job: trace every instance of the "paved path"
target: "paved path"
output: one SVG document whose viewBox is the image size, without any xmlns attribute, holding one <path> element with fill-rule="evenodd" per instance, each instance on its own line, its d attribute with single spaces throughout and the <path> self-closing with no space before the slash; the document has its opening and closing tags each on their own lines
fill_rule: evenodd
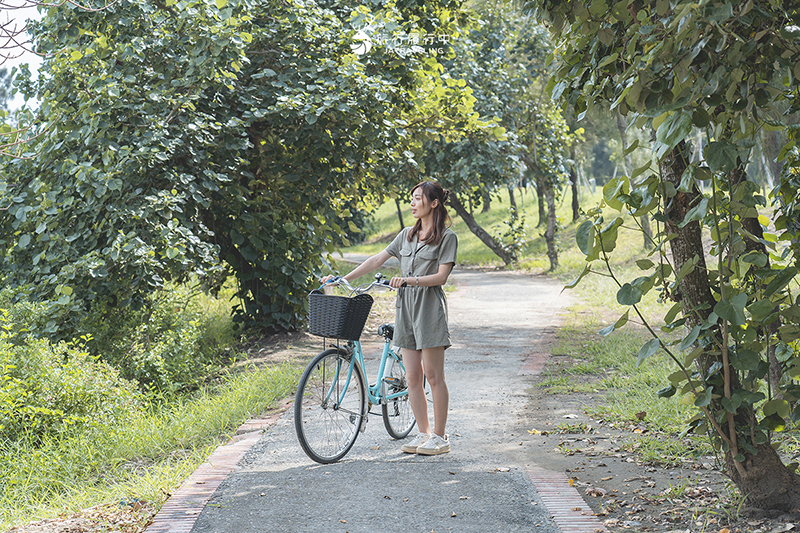
<svg viewBox="0 0 800 533">
<path fill-rule="evenodd" d="M 147 531 L 192 531 L 197 533 L 306 532 L 465 533 L 514 532 L 569 533 L 605 531 L 563 474 L 542 469 L 536 462 L 536 446 L 527 431 L 526 412 L 537 407 L 531 404 L 526 390 L 546 359 L 550 342 L 566 302 L 559 284 L 547 278 L 514 273 L 457 270 L 452 277 L 459 289 L 449 295 L 450 318 L 454 345 L 447 351 L 446 371 L 451 400 L 448 426 L 453 452 L 432 458 L 401 453 L 399 443 L 388 436 L 378 415 L 372 417 L 345 460 L 333 465 L 316 465 L 302 453 L 294 433 L 291 408 L 259 437 L 252 433 L 236 445 L 243 451 L 210 457 L 208 475 L 196 474 L 173 498 L 173 504 Z M 366 361 L 368 376 L 376 371 L 378 352 Z"/>
</svg>

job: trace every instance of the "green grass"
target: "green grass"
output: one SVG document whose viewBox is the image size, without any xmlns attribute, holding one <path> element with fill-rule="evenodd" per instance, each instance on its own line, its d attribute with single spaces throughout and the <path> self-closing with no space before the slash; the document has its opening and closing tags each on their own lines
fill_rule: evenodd
<svg viewBox="0 0 800 533">
<path fill-rule="evenodd" d="M 165 406 L 155 406 L 131 415 L 127 423 L 93 434 L 85 434 L 65 440 L 53 440 L 35 449 L 19 443 L 13 445 L 6 443 L 0 450 L 3 466 L 0 500 L 0 530 L 37 518 L 54 517 L 67 511 L 75 511 L 110 501 L 140 499 L 160 505 L 166 495 L 189 474 L 249 416 L 260 414 L 293 392 L 301 368 L 284 365 L 269 369 L 252 369 L 227 376 L 219 385 L 204 389 L 191 398 L 176 400 Z"/>
<path fill-rule="evenodd" d="M 520 215 L 524 217 L 527 225 L 528 240 L 518 268 L 541 272 L 550 268 L 546 255 L 546 245 L 543 237 L 544 227 L 538 228 L 538 206 L 535 195 L 527 191 L 522 198 L 516 190 L 516 200 Z M 374 224 L 374 233 L 367 237 L 367 243 L 347 248 L 347 251 L 363 254 L 371 255 L 385 248 L 389 241 L 401 230 L 396 205 L 392 200 L 377 208 L 373 216 Z M 503 262 L 476 237 L 471 232 L 463 221 L 451 211 L 453 222 L 452 228 L 459 238 L 458 262 L 462 265 L 493 267 L 503 266 Z M 477 222 L 492 235 L 499 235 L 504 231 L 510 205 L 508 192 L 504 190 L 492 201 L 490 211 L 483 213 L 478 209 L 473 213 Z M 557 215 L 560 224 L 564 226 L 558 237 L 566 253 L 573 246 L 576 224 L 572 223 L 571 206 L 567 201 L 557 203 Z M 404 225 L 411 226 L 415 221 L 412 216 L 407 199 L 402 199 L 401 204 Z M 599 189 L 593 195 L 586 193 L 582 200 L 586 206 L 596 204 L 600 198 Z M 575 263 L 577 256 L 565 258 L 568 263 Z"/>
</svg>

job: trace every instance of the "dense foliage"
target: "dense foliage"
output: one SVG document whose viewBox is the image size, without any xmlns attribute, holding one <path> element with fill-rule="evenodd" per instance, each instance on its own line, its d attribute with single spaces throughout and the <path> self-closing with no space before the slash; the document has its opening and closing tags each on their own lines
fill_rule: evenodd
<svg viewBox="0 0 800 533">
<path fill-rule="evenodd" d="M 16 342 L 14 331 L 20 325 L 9 322 L 7 310 L 0 314 L 0 424 L 0 441 L 25 441 L 37 446 L 47 439 L 63 438 L 86 431 L 89 427 L 115 425 L 140 405 L 141 399 L 137 390 L 109 365 L 92 357 L 82 345 L 74 343 L 53 344 L 43 339 Z"/>
<path fill-rule="evenodd" d="M 436 59 L 426 54 L 403 54 L 387 42 L 358 57 L 352 49 L 357 29 L 408 40 L 411 34 L 454 34 L 456 12 L 437 4 L 378 5 L 351 10 L 335 4 L 187 1 L 172 3 L 126 2 L 95 13 L 66 7 L 50 8 L 34 32 L 40 51 L 54 54 L 43 64 L 37 90 L 49 129 L 31 145 L 36 157 L 8 163 L 2 193 L 10 208 L 0 213 L 7 279 L 14 285 L 31 284 L 31 297 L 52 302 L 50 331 L 74 335 L 88 311 L 143 306 L 147 295 L 171 280 L 182 281 L 195 276 L 217 286 L 229 270 L 236 275 L 239 319 L 274 331 L 297 328 L 301 324 L 307 286 L 323 258 L 343 232 L 338 222 L 349 217 L 348 203 L 374 191 L 370 170 L 377 161 L 391 156 L 400 139 L 411 134 L 409 118 L 420 118 L 419 128 L 469 128 L 476 120 L 462 86 L 442 81 Z"/>
<path fill-rule="evenodd" d="M 558 69 L 550 84 L 551 94 L 572 104 L 581 116 L 601 101 L 654 132 L 653 161 L 604 186 L 605 205 L 589 213 L 591 219 L 578 228 L 578 244 L 587 256 L 586 275 L 596 260 L 605 261 L 614 248 L 622 217 L 608 214 L 615 209 L 634 216 L 650 215 L 658 224 L 656 257 L 639 260 L 642 275 L 633 281 L 620 280 L 618 303 L 633 307 L 604 333 L 625 325 L 644 293 L 660 289 L 662 300 L 673 304 L 665 319 L 667 331 L 683 331 L 682 338 L 671 343 L 651 327 L 654 337 L 638 353 L 640 363 L 662 347 L 672 356 L 678 368 L 660 394 L 685 393 L 702 414 L 688 423 L 692 431 L 709 432 L 726 461 L 728 473 L 752 505 L 788 509 L 800 504 L 800 477 L 784 468 L 770 444 L 770 434 L 799 419 L 798 394 L 794 381 L 800 360 L 795 277 L 798 271 L 796 246 L 797 230 L 785 214 L 772 221 L 764 214 L 767 201 L 756 184 L 746 180 L 747 165 L 758 157 L 753 152 L 761 129 L 788 130 L 792 110 L 787 104 L 800 86 L 800 13 L 793 3 L 771 0 L 736 3 L 713 1 L 701 3 L 660 0 L 656 2 L 529 2 L 559 40 Z M 786 195 L 796 170 L 790 165 L 775 194 Z M 703 226 L 710 232 L 710 250 L 703 241 Z M 786 196 L 776 209 L 793 208 Z M 781 155 L 796 150 L 792 142 Z"/>
</svg>

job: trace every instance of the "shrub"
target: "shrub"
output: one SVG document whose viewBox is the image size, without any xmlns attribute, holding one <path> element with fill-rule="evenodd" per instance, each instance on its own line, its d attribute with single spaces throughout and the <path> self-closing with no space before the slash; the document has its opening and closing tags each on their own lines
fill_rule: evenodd
<svg viewBox="0 0 800 533">
<path fill-rule="evenodd" d="M 141 406 L 141 396 L 132 384 L 123 379 L 115 369 L 91 356 L 82 344 L 61 342 L 53 343 L 45 339 L 29 338 L 21 344 L 13 344 L 14 326 L 9 320 L 9 313 L 3 309 L 0 319 L 1 328 L 0 335 L 0 438 L 14 441 L 24 439 L 35 445 L 47 437 L 58 437 L 85 431 L 92 426 L 115 425 Z"/>
<path fill-rule="evenodd" d="M 233 341 L 225 337 L 224 329 L 213 323 L 220 317 L 205 313 L 198 302 L 197 296 L 188 285 L 179 285 L 158 291 L 149 296 L 142 308 L 136 309 L 129 307 L 106 307 L 95 310 L 82 325 L 82 331 L 93 331 L 93 339 L 89 344 L 89 348 L 120 371 L 125 378 L 136 381 L 143 390 L 161 393 L 172 393 L 194 388 L 215 368 L 221 364 L 225 346 Z"/>
</svg>

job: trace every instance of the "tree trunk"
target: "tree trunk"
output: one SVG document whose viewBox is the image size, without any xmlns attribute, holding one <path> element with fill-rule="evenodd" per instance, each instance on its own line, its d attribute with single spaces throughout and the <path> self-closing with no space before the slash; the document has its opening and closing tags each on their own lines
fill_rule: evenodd
<svg viewBox="0 0 800 533">
<path fill-rule="evenodd" d="M 540 227 L 546 223 L 545 196 L 545 185 L 543 184 L 543 180 L 540 173 L 537 170 L 535 174 L 535 179 L 538 202 L 538 222 L 536 228 Z"/>
<path fill-rule="evenodd" d="M 741 217 L 742 228 L 757 239 L 744 237 L 745 253 L 755 251 L 764 254 L 767 258 L 766 268 L 770 268 L 769 254 L 763 242 L 763 232 L 762 227 L 757 217 Z M 767 356 L 770 367 L 769 374 L 769 381 L 772 391 L 777 391 L 780 385 L 781 377 L 783 373 L 781 365 L 776 356 L 776 347 L 775 343 L 769 343 L 767 349 Z M 731 189 L 744 183 L 747 179 L 745 164 L 737 157 L 737 166 L 731 174 Z M 771 337 L 776 335 L 782 323 L 780 316 L 767 326 L 767 335 Z M 779 311 L 779 306 L 775 306 L 775 312 Z"/>
<path fill-rule="evenodd" d="M 483 195 L 483 204 L 482 208 L 481 213 L 485 213 L 490 211 L 491 207 L 491 196 L 487 190 Z"/>
<path fill-rule="evenodd" d="M 570 168 L 570 175 L 572 195 L 572 218 L 573 222 L 579 221 L 580 216 L 579 193 L 578 177 L 575 163 L 576 153 L 575 145 L 573 144 L 570 149 L 570 157 L 572 161 Z"/>
<path fill-rule="evenodd" d="M 499 243 L 480 226 L 457 197 L 456 195 L 449 196 L 449 202 L 459 216 L 464 220 L 471 232 L 475 235 L 495 253 L 499 257 L 503 260 L 506 266 L 515 262 L 515 258 L 504 249 L 500 243 Z"/>
<path fill-rule="evenodd" d="M 701 227 L 698 221 L 689 222 L 682 229 L 680 225 L 689 209 L 700 199 L 701 193 L 695 188 L 690 192 L 678 192 L 665 211 L 667 218 L 665 231 L 677 235 L 670 243 L 675 269 L 679 270 L 685 263 L 698 257 L 696 267 L 681 280 L 678 294 L 672 296 L 675 300 L 684 300 L 684 315 L 690 328 L 705 321 L 716 303 L 710 288 L 701 237 Z M 745 459 L 741 462 L 736 462 L 731 451 L 724 453 L 727 473 L 742 494 L 746 496 L 747 503 L 756 507 L 788 511 L 800 507 L 800 477 L 787 469 L 769 443 L 759 445 L 752 443 L 758 452 L 754 455 L 739 448 Z M 662 178 L 678 188 L 681 177 L 686 169 L 685 146 L 682 142 L 660 162 Z M 703 373 L 714 363 L 720 361 L 720 354 L 705 353 L 696 361 Z M 755 416 L 753 412 L 740 408 L 735 418 L 739 425 L 746 426 L 753 423 Z M 728 422 L 720 422 L 724 431 L 728 431 Z M 740 441 L 749 437 L 737 433 L 736 438 Z M 738 383 L 732 383 L 733 388 L 738 387 Z"/>
<path fill-rule="evenodd" d="M 670 202 L 665 212 L 667 216 L 666 233 L 673 233 L 677 236 L 669 242 L 676 271 L 686 263 L 697 257 L 698 261 L 694 269 L 683 278 L 679 285 L 679 294 L 673 296 L 673 300 L 685 300 L 684 314 L 687 318 L 689 328 L 701 324 L 707 319 L 716 303 L 709 284 L 701 233 L 700 221 L 693 221 L 680 228 L 680 225 L 688 211 L 695 206 L 702 196 L 696 187 L 690 192 L 678 192 Z M 683 141 L 660 162 L 663 179 L 673 184 L 677 190 L 682 176 L 687 168 Z"/>
<path fill-rule="evenodd" d="M 738 466 L 734 463 L 730 453 L 726 454 L 726 469 L 728 474 L 741 493 L 745 495 L 748 505 L 763 509 L 774 509 L 789 512 L 800 508 L 800 476 L 788 470 L 776 452 L 769 443 L 756 445 L 757 455 L 748 454 L 744 462 Z"/>
<path fill-rule="evenodd" d="M 547 244 L 547 254 L 549 259 L 551 272 L 555 270 L 558 266 L 558 252 L 556 242 L 556 230 L 557 224 L 555 198 L 553 187 L 548 184 L 543 187 L 544 189 L 548 208 L 547 225 L 544 236 Z"/>
<path fill-rule="evenodd" d="M 403 219 L 401 205 L 400 201 L 397 197 L 395 201 L 396 202 L 397 214 L 399 219 L 400 227 L 400 231 L 402 231 L 405 227 Z"/>
<path fill-rule="evenodd" d="M 514 186 L 512 185 L 508 185 L 509 201 L 512 208 L 516 211 L 517 211 L 517 206 L 515 197 Z"/>
</svg>

